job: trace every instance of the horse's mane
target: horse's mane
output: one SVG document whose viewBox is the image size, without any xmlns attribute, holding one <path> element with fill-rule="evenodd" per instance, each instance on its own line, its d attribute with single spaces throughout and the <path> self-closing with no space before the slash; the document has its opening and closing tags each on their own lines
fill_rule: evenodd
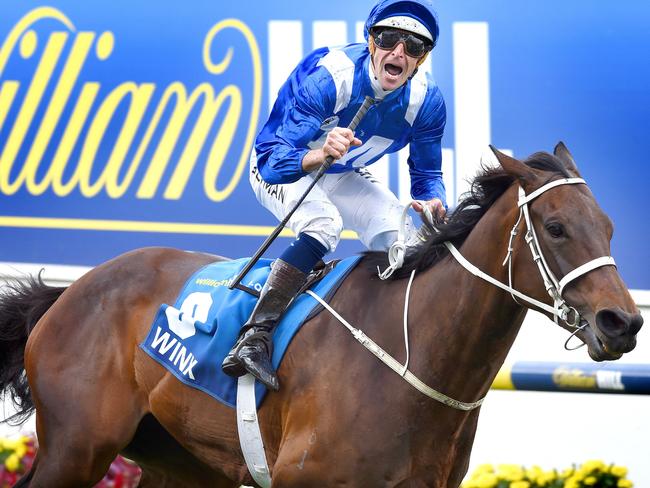
<svg viewBox="0 0 650 488">
<path fill-rule="evenodd" d="M 423 223 L 426 240 L 415 252 L 406 255 L 403 266 L 392 275 L 390 279 L 400 279 L 409 276 L 413 270 L 419 272 L 427 269 L 435 264 L 449 253 L 443 242 L 449 241 L 457 247 L 461 245 L 478 222 L 499 197 L 509 188 L 514 181 L 513 177 L 505 172 L 501 167 L 487 167 L 482 165 L 469 190 L 462 198 L 458 206 L 448 217 L 446 221 L 436 223 L 436 232 L 427 221 Z M 537 152 L 522 162 L 530 167 L 560 175 L 570 177 L 562 161 L 555 156 L 545 152 Z M 363 263 L 376 272 L 377 266 L 382 270 L 388 266 L 387 252 L 365 252 Z"/>
</svg>

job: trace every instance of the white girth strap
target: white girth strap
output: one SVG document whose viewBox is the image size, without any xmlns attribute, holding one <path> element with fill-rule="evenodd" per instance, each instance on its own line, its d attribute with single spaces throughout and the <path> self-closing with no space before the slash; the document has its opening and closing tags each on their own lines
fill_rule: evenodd
<svg viewBox="0 0 650 488">
<path fill-rule="evenodd" d="M 240 444 L 245 461 L 249 471 L 256 483 L 263 488 L 271 488 L 271 480 L 258 421 L 255 394 L 255 378 L 250 374 L 246 374 L 238 378 L 237 393 L 237 421 Z"/>
</svg>

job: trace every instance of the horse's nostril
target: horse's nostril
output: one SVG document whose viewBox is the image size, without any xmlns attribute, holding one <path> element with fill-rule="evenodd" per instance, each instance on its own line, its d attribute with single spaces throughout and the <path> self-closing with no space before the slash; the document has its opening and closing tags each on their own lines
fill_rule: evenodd
<svg viewBox="0 0 650 488">
<path fill-rule="evenodd" d="M 628 331 L 632 316 L 622 311 L 609 309 L 604 309 L 596 313 L 596 323 L 598 327 L 603 333 L 609 337 L 615 337 L 623 335 Z"/>
<path fill-rule="evenodd" d="M 635 314 L 632 318 L 631 322 L 630 323 L 628 332 L 632 335 L 636 335 L 638 333 L 644 322 L 644 321 L 643 317 L 639 314 Z"/>
</svg>

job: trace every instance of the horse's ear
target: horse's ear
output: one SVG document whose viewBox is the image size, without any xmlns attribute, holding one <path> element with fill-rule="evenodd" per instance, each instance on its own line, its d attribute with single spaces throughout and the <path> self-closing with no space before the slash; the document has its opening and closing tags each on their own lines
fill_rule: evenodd
<svg viewBox="0 0 650 488">
<path fill-rule="evenodd" d="M 554 149 L 554 155 L 563 162 L 566 169 L 580 176 L 577 166 L 570 152 L 564 143 L 561 141 L 557 143 Z"/>
<path fill-rule="evenodd" d="M 490 148 L 505 171 L 512 176 L 518 179 L 524 188 L 534 186 L 538 179 L 538 177 L 534 170 L 520 161 L 499 151 L 496 147 L 490 144 Z"/>
</svg>

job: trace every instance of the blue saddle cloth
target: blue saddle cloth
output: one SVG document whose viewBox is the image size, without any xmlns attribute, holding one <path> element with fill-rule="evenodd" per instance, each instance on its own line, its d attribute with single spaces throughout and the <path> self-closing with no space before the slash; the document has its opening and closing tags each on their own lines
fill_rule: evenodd
<svg viewBox="0 0 650 488">
<path fill-rule="evenodd" d="M 249 261 L 248 257 L 238 260 L 217 262 L 206 266 L 199 270 L 187 280 L 173 307 L 164 303 L 160 308 L 148 334 L 140 347 L 184 383 L 205 392 L 225 404 L 234 408 L 236 403 L 237 379 L 224 374 L 221 369 L 221 363 L 237 339 L 241 325 L 248 319 L 258 298 L 249 293 L 238 289 L 231 290 L 227 287 Z M 272 362 L 277 369 L 291 340 L 305 320 L 318 304 L 314 298 L 303 292 L 293 303 L 284 315 L 274 332 L 274 347 Z M 359 255 L 341 261 L 321 280 L 312 287 L 312 291 L 322 298 L 348 275 L 360 259 Z M 259 291 L 269 276 L 271 260 L 259 260 L 243 280 L 242 284 Z M 266 388 L 256 381 L 256 397 L 258 408 L 266 393 Z"/>
</svg>

